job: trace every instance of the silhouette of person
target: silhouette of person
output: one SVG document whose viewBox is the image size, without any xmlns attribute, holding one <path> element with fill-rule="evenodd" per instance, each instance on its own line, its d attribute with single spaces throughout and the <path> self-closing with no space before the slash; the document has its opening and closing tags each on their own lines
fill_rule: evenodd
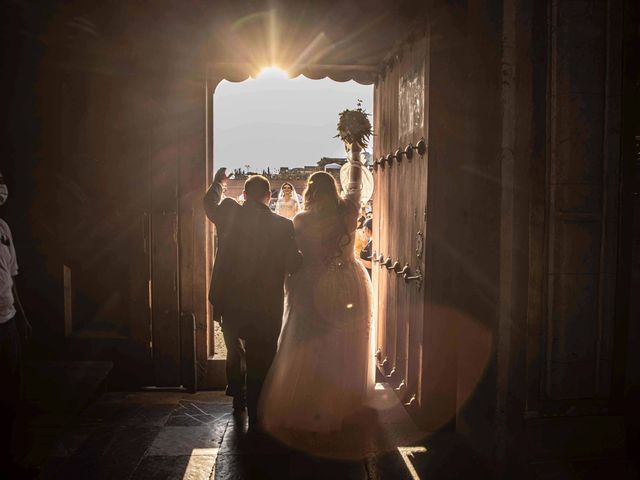
<svg viewBox="0 0 640 480">
<path fill-rule="evenodd" d="M 250 428 L 257 427 L 257 405 L 263 383 L 277 349 L 277 344 L 282 324 L 284 296 L 284 283 L 286 274 L 297 270 L 301 264 L 302 256 L 296 245 L 292 221 L 274 213 L 268 207 L 271 195 L 269 182 L 264 176 L 256 175 L 247 178 L 244 187 L 245 202 L 241 205 L 230 197 L 220 201 L 223 185 L 227 179 L 224 167 L 216 173 L 213 183 L 205 195 L 204 202 L 205 211 L 210 221 L 215 224 L 219 242 L 212 275 L 209 299 L 212 304 L 214 320 L 220 321 L 227 350 L 226 374 L 228 384 L 226 394 L 233 397 L 234 414 L 244 411 L 245 403 L 248 411 Z"/>
<path fill-rule="evenodd" d="M 19 409 L 22 395 L 22 362 L 21 339 L 25 340 L 30 337 L 32 329 L 19 299 L 15 278 L 18 274 L 18 264 L 12 234 L 8 224 L 0 218 L 0 383 L 3 392 L 0 396 L 0 430 L 3 440 L 0 449 L 0 478 L 32 478 L 37 472 L 21 466 L 14 461 L 11 448 L 13 436 L 15 432 L 17 414 Z M 3 177 L 0 172 L 0 205 L 4 204 L 8 197 L 8 189 Z"/>
</svg>

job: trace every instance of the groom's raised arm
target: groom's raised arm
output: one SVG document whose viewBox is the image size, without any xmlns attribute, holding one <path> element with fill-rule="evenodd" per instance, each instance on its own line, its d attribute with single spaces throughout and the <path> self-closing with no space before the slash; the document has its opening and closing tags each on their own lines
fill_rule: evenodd
<svg viewBox="0 0 640 480">
<path fill-rule="evenodd" d="M 205 194 L 203 201 L 205 212 L 209 220 L 218 226 L 225 216 L 224 211 L 226 209 L 224 205 L 225 202 L 221 202 L 223 191 L 223 182 L 227 179 L 225 171 L 225 168 L 219 169 L 214 178 L 213 182 Z"/>
</svg>

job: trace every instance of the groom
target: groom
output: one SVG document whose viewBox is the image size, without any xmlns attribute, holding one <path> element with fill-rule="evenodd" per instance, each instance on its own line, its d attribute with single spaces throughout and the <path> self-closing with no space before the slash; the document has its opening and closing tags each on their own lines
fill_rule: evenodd
<svg viewBox="0 0 640 480">
<path fill-rule="evenodd" d="M 213 307 L 213 316 L 216 321 L 220 321 L 227 350 L 226 374 L 228 384 L 226 394 L 233 397 L 234 414 L 242 412 L 247 405 L 250 429 L 257 427 L 257 406 L 263 383 L 277 349 L 277 343 L 282 323 L 285 274 L 294 272 L 301 266 L 302 258 L 295 241 L 293 224 L 290 220 L 272 213 L 268 206 L 271 194 L 270 182 L 263 176 L 255 175 L 248 178 L 243 186 L 246 200 L 242 206 L 230 198 L 221 199 L 224 185 L 228 178 L 224 167 L 216 172 L 213 183 L 204 197 L 204 206 L 207 217 L 215 224 L 218 238 L 218 246 L 212 274 L 209 299 Z"/>
</svg>

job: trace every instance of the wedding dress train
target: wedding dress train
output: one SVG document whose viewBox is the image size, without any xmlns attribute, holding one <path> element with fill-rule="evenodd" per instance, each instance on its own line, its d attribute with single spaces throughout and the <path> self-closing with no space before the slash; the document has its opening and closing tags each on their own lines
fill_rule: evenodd
<svg viewBox="0 0 640 480">
<path fill-rule="evenodd" d="M 277 353 L 262 391 L 260 418 L 264 429 L 280 438 L 299 439 L 296 433 L 323 434 L 342 431 L 351 419 L 362 411 L 373 391 L 375 369 L 371 333 L 371 307 L 372 301 L 371 282 L 365 268 L 356 258 L 354 252 L 355 226 L 349 230 L 349 243 L 343 246 L 339 257 L 328 259 L 326 249 L 311 229 L 303 226 L 296 230 L 297 241 L 304 258 L 302 268 L 285 282 L 285 301 L 284 322 Z M 357 185 L 348 192 L 346 202 L 352 202 L 352 207 L 359 208 L 359 189 Z"/>
</svg>

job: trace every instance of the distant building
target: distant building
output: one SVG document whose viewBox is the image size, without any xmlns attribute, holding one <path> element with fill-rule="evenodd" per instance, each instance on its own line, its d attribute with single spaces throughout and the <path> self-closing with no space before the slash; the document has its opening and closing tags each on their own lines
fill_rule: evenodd
<svg viewBox="0 0 640 480">
<path fill-rule="evenodd" d="M 323 157 L 318 161 L 317 165 L 323 170 L 326 165 L 333 163 L 340 164 L 338 165 L 343 165 L 348 160 L 344 157 Z M 365 151 L 361 154 L 364 161 L 364 164 L 367 165 L 371 164 L 372 155 L 369 151 Z"/>
<path fill-rule="evenodd" d="M 326 157 L 322 157 L 318 162 L 318 166 L 319 168 L 324 170 L 327 165 L 332 164 L 337 164 L 341 166 L 342 165 L 346 162 L 346 158 Z"/>
<path fill-rule="evenodd" d="M 324 166 L 324 170 L 326 171 L 335 170 L 340 170 L 342 166 L 341 164 L 337 163 L 329 163 Z"/>
<path fill-rule="evenodd" d="M 333 176 L 339 184 L 340 182 L 340 168 L 348 161 L 343 157 L 323 157 L 314 165 L 306 165 L 302 167 L 290 167 L 268 168 L 260 173 L 269 179 L 273 190 L 279 192 L 282 183 L 287 182 L 291 183 L 299 194 L 304 190 L 305 184 L 307 179 L 312 173 L 320 171 L 325 171 Z M 226 196 L 237 199 L 242 193 L 245 180 L 251 175 L 257 174 L 260 172 L 253 172 L 238 168 L 233 171 L 234 177 L 228 182 Z M 363 154 L 364 164 L 370 164 L 371 160 L 371 154 L 365 151 Z"/>
</svg>

